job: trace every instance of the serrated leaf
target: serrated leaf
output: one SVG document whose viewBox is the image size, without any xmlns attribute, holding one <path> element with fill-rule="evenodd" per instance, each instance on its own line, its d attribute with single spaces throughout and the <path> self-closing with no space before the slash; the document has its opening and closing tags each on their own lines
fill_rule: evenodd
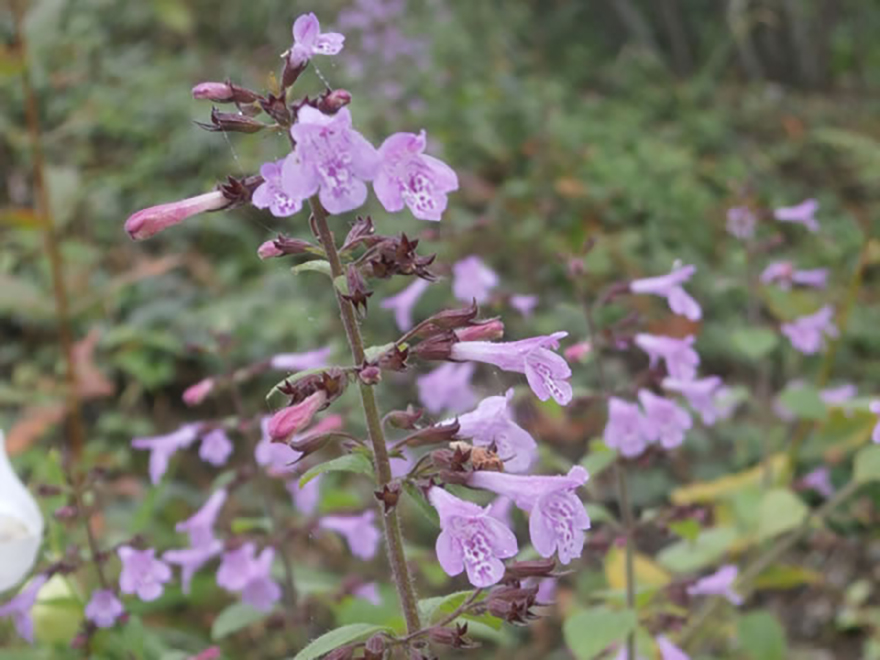
<svg viewBox="0 0 880 660">
<path fill-rule="evenodd" d="M 299 483 L 300 488 L 304 487 L 307 483 L 319 475 L 326 472 L 353 472 L 373 476 L 373 467 L 371 462 L 365 455 L 358 453 L 354 453 L 341 456 L 314 466 L 310 469 L 300 478 Z"/>
<path fill-rule="evenodd" d="M 778 335 L 770 329 L 758 327 L 756 328 L 741 328 L 734 331 L 730 334 L 730 339 L 734 347 L 751 360 L 758 360 L 768 355 L 777 346 L 779 339 Z"/>
<path fill-rule="evenodd" d="M 314 640 L 298 653 L 292 660 L 316 660 L 322 656 L 344 645 L 361 640 L 377 633 L 391 631 L 387 626 L 359 623 L 340 627 L 328 632 Z"/>
<path fill-rule="evenodd" d="M 876 445 L 871 445 L 860 450 L 856 455 L 854 461 L 854 478 L 857 483 L 865 483 L 880 480 L 880 446 Z"/>
<path fill-rule="evenodd" d="M 613 644 L 619 644 L 636 628 L 637 620 L 635 612 L 628 610 L 612 610 L 602 607 L 579 611 L 565 621 L 563 628 L 563 632 L 566 643 L 578 660 L 593 660 L 600 653 Z"/>
<path fill-rule="evenodd" d="M 331 266 L 327 260 L 316 259 L 299 264 L 291 268 L 291 272 L 296 275 L 306 272 L 317 272 L 326 276 L 332 280 L 333 278 Z"/>
<path fill-rule="evenodd" d="M 783 488 L 777 488 L 766 493 L 760 502 L 758 525 L 758 537 L 762 540 L 768 539 L 780 534 L 794 529 L 802 524 L 809 512 L 809 508 L 790 490 Z"/>
<path fill-rule="evenodd" d="M 222 610 L 218 616 L 214 620 L 211 630 L 211 638 L 215 641 L 222 639 L 257 622 L 266 618 L 270 614 L 267 612 L 263 612 L 243 602 L 236 602 Z"/>
<path fill-rule="evenodd" d="M 821 421 L 827 418 L 827 407 L 816 388 L 808 385 L 801 385 L 797 387 L 787 387 L 779 396 L 779 404 L 798 418 Z"/>
</svg>

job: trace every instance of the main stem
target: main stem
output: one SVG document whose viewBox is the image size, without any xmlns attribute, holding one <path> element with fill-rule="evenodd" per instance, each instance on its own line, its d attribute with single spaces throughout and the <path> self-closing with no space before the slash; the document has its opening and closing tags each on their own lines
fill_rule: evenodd
<svg viewBox="0 0 880 660">
<path fill-rule="evenodd" d="M 413 634 L 421 629 L 418 605 L 411 576 L 407 566 L 399 520 L 395 507 L 382 515 L 384 532 L 393 579 L 404 615 L 408 634 Z M 392 480 L 391 466 L 378 407 L 373 388 L 359 381 L 360 396 L 373 452 L 375 476 L 380 490 Z M 345 274 L 333 237 L 327 222 L 327 213 L 317 197 L 311 197 L 310 202 L 316 232 L 326 254 L 334 280 Z M 353 306 L 334 286 L 337 302 L 355 365 L 361 365 L 365 358 L 364 344 Z"/>
</svg>

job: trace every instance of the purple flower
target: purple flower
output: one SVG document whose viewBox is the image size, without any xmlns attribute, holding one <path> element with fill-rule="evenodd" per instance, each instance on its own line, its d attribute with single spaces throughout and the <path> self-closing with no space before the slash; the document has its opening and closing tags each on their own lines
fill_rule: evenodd
<svg viewBox="0 0 880 660">
<path fill-rule="evenodd" d="M 454 360 L 463 361 L 476 361 L 491 364 L 507 371 L 524 373 L 532 390 L 541 401 L 545 401 L 552 396 L 560 405 L 567 405 L 572 399 L 572 388 L 568 380 L 571 375 L 571 370 L 564 359 L 546 347 L 557 349 L 559 340 L 567 336 L 568 332 L 557 332 L 550 335 L 531 338 L 514 342 L 459 342 L 452 345 L 450 357 Z"/>
<path fill-rule="evenodd" d="M 648 354 L 650 365 L 653 368 L 661 358 L 665 361 L 667 373 L 672 377 L 683 380 L 690 380 L 695 377 L 700 360 L 699 355 L 692 347 L 695 339 L 690 335 L 683 339 L 640 333 L 635 336 L 635 344 Z"/>
<path fill-rule="evenodd" d="M 819 205 L 816 199 L 808 199 L 803 202 L 795 206 L 777 208 L 774 212 L 775 219 L 781 222 L 788 222 L 801 224 L 812 232 L 819 232 L 819 226 L 818 222 L 814 217 Z"/>
<path fill-rule="evenodd" d="M 298 17 L 294 23 L 293 30 L 294 44 L 290 50 L 289 59 L 292 66 L 297 67 L 310 60 L 313 55 L 337 55 L 343 48 L 345 37 L 338 33 L 320 33 L 320 24 L 314 13 L 308 13 Z"/>
<path fill-rule="evenodd" d="M 573 492 L 587 481 L 588 475 L 583 467 L 574 465 L 566 476 L 528 476 L 486 471 L 472 472 L 468 482 L 471 487 L 484 489 L 509 498 L 521 509 L 530 513 L 529 523 L 531 542 L 538 554 L 546 558 L 557 552 L 561 563 L 566 564 L 581 556 L 585 540 L 585 530 L 590 528 L 590 521 L 583 504 Z"/>
<path fill-rule="evenodd" d="M 408 473 L 416 463 L 416 460 L 411 452 L 405 446 L 399 450 L 402 456 L 391 456 L 390 460 L 392 475 L 394 479 L 400 478 L 408 474 Z"/>
<path fill-rule="evenodd" d="M 826 498 L 830 498 L 835 494 L 835 489 L 831 481 L 829 468 L 825 467 L 821 467 L 812 471 L 803 477 L 800 481 L 801 486 L 812 489 Z"/>
<path fill-rule="evenodd" d="M 305 199 L 317 193 L 325 209 L 333 215 L 353 210 L 363 205 L 367 197 L 367 188 L 364 182 L 372 180 L 379 166 L 379 155 L 373 146 L 359 133 L 352 128 L 352 119 L 348 108 L 342 108 L 334 116 L 328 116 L 309 106 L 304 106 L 298 112 L 298 122 L 289 130 L 296 143 L 294 151 L 285 158 L 282 168 L 282 187 L 287 194 L 296 198 Z"/>
<path fill-rule="evenodd" d="M 205 564 L 222 552 L 224 544 L 218 539 L 212 539 L 207 542 L 195 547 L 167 550 L 162 557 L 163 561 L 180 566 L 181 574 L 182 590 L 184 594 L 189 594 L 191 581 L 196 572 Z"/>
<path fill-rule="evenodd" d="M 792 284 L 823 289 L 827 287 L 828 269 L 821 269 L 795 270 L 791 262 L 784 261 L 770 263 L 762 273 L 760 278 L 763 284 L 777 283 L 782 290 L 789 290 Z"/>
<path fill-rule="evenodd" d="M 261 166 L 260 173 L 264 180 L 262 184 L 253 192 L 252 202 L 255 207 L 261 209 L 269 209 L 274 217 L 289 217 L 300 211 L 302 207 L 302 198 L 294 197 L 286 193 L 282 186 L 282 172 L 283 160 L 266 163 Z M 267 254 L 267 256 L 278 256 L 275 254 Z M 273 247 L 275 242 L 271 242 Z"/>
<path fill-rule="evenodd" d="M 709 426 L 722 416 L 718 406 L 719 393 L 722 387 L 722 380 L 716 376 L 710 376 L 705 378 L 686 381 L 672 378 L 666 378 L 661 382 L 664 389 L 682 394 L 687 400 L 690 406 L 701 415 L 704 424 Z"/>
<path fill-rule="evenodd" d="M 132 440 L 132 447 L 139 449 L 145 449 L 150 451 L 149 466 L 149 471 L 152 484 L 156 485 L 161 479 L 167 470 L 170 458 L 179 450 L 187 448 L 197 439 L 201 424 L 195 423 L 184 425 L 172 433 L 160 436 L 136 438 Z"/>
<path fill-rule="evenodd" d="M 284 442 L 273 442 L 268 429 L 271 417 L 264 417 L 261 421 L 261 439 L 255 448 L 255 459 L 258 464 L 267 468 L 271 473 L 280 474 L 289 473 L 295 470 L 294 463 L 302 457 L 302 452 L 297 451 Z"/>
<path fill-rule="evenodd" d="M 813 314 L 800 317 L 789 323 L 781 324 L 781 330 L 789 339 L 793 347 L 804 354 L 814 354 L 820 351 L 825 345 L 825 337 L 838 337 L 838 331 L 833 322 L 834 310 L 832 306 L 826 305 Z"/>
<path fill-rule="evenodd" d="M 241 593 L 242 601 L 263 612 L 269 612 L 281 597 L 281 588 L 271 577 L 271 566 L 274 559 L 274 548 L 266 546 L 255 560 L 250 564 L 249 577 Z"/>
<path fill-rule="evenodd" d="M 726 228 L 728 233 L 741 240 L 746 240 L 753 237 L 757 220 L 753 212 L 747 207 L 736 207 L 728 210 L 727 215 Z"/>
<path fill-rule="evenodd" d="M 85 617 L 95 625 L 100 628 L 109 628 L 113 626 L 115 622 L 124 612 L 124 608 L 121 602 L 111 590 L 107 589 L 100 589 L 94 591 L 85 609 Z"/>
<path fill-rule="evenodd" d="M 397 212 L 408 206 L 415 217 L 422 220 L 439 221 L 447 205 L 447 194 L 458 189 L 458 179 L 456 173 L 442 161 L 424 153 L 426 145 L 426 134 L 423 129 L 418 135 L 410 133 L 397 133 L 387 138 L 379 149 L 381 165 L 374 182 L 374 189 L 379 200 L 388 212 Z"/>
<path fill-rule="evenodd" d="M 498 455 L 505 464 L 505 470 L 514 473 L 527 472 L 537 456 L 536 443 L 532 436 L 515 422 L 512 414 L 511 403 L 515 391 L 510 388 L 504 396 L 487 397 L 480 402 L 474 411 L 458 416 L 460 427 L 459 436 L 472 439 L 474 445 L 485 447 L 495 445 Z"/>
<path fill-rule="evenodd" d="M 498 275 L 478 257 L 473 255 L 460 260 L 453 265 L 453 294 L 457 299 L 470 304 L 474 299 L 478 304 L 482 304 L 489 300 L 491 290 L 498 285 L 499 281 Z"/>
<path fill-rule="evenodd" d="M 541 604 L 550 604 L 554 603 L 558 586 L 558 582 L 556 578 L 543 578 L 538 583 L 538 590 L 536 596 L 537 602 Z"/>
<path fill-rule="evenodd" d="M 191 547 L 198 547 L 210 544 L 214 539 L 213 527 L 219 514 L 227 498 L 227 492 L 224 488 L 214 492 L 197 512 L 187 520 L 177 523 L 175 528 L 178 533 L 188 533 Z"/>
<path fill-rule="evenodd" d="M 297 371 L 323 367 L 327 365 L 327 361 L 332 351 L 331 346 L 300 353 L 286 353 L 274 355 L 270 360 L 271 369 L 291 371 Z"/>
<path fill-rule="evenodd" d="M 366 600 L 375 606 L 380 606 L 382 602 L 381 596 L 376 582 L 368 582 L 359 586 L 353 590 L 352 595 L 361 599 Z"/>
<path fill-rule="evenodd" d="M 516 537 L 505 525 L 489 514 L 489 507 L 484 508 L 460 499 L 438 487 L 434 486 L 428 491 L 428 498 L 439 514 L 441 530 L 436 542 L 436 551 L 440 565 L 448 575 L 455 576 L 466 570 L 470 584 L 481 589 L 500 582 L 505 570 L 502 560 L 516 555 L 518 548 Z"/>
<path fill-rule="evenodd" d="M 220 428 L 211 431 L 202 437 L 199 448 L 199 457 L 204 461 L 217 467 L 224 465 L 233 451 L 233 444 L 224 430 Z"/>
<path fill-rule="evenodd" d="M 322 475 L 319 474 L 305 485 L 300 487 L 298 479 L 294 479 L 287 482 L 285 486 L 291 496 L 293 504 L 300 512 L 307 516 L 312 516 L 317 509 L 320 499 L 320 486 Z"/>
<path fill-rule="evenodd" d="M 667 638 L 663 635 L 656 637 L 657 646 L 662 660 L 690 660 L 690 657 L 681 649 L 675 645 Z"/>
<path fill-rule="evenodd" d="M 395 318 L 398 327 L 400 331 L 405 332 L 413 327 L 412 314 L 414 308 L 417 303 L 430 284 L 429 282 L 420 278 L 417 278 L 397 295 L 387 298 L 381 302 L 381 308 L 394 310 Z"/>
<path fill-rule="evenodd" d="M 33 644 L 34 640 L 34 632 L 31 612 L 39 592 L 48 579 L 45 575 L 37 575 L 20 592 L 9 601 L 0 607 L 0 618 L 11 617 L 16 630 L 20 637 Z"/>
<path fill-rule="evenodd" d="M 692 426 L 691 416 L 683 409 L 674 402 L 663 397 L 658 396 L 647 390 L 642 389 L 637 393 L 644 411 L 644 435 L 649 442 L 659 442 L 664 449 L 672 449 L 681 445 L 687 432 Z"/>
<path fill-rule="evenodd" d="M 872 433 L 872 441 L 877 444 L 880 444 L 880 419 L 878 419 L 877 423 L 874 427 Z M 871 402 L 869 408 L 871 412 L 879 416 L 880 416 L 880 400 L 876 400 Z"/>
<path fill-rule="evenodd" d="M 794 271 L 792 275 L 792 282 L 797 285 L 806 286 L 822 289 L 827 288 L 828 270 L 823 268 L 816 269 L 800 270 Z"/>
<path fill-rule="evenodd" d="M 739 571 L 735 565 L 725 565 L 714 573 L 698 580 L 686 590 L 690 596 L 707 595 L 722 596 L 733 604 L 737 606 L 741 605 L 743 601 L 742 597 L 733 591 L 733 585 L 736 580 Z"/>
<path fill-rule="evenodd" d="M 637 404 L 631 403 L 615 397 L 610 397 L 608 407 L 608 419 L 604 431 L 603 438 L 606 445 L 617 450 L 624 456 L 629 458 L 637 456 L 643 452 L 649 443 L 645 433 L 645 420 Z"/>
<path fill-rule="evenodd" d="M 189 217 L 205 212 L 219 210 L 229 206 L 230 202 L 221 191 L 213 191 L 195 197 L 147 208 L 137 212 L 129 217 L 125 223 L 125 229 L 134 240 L 143 240 L 151 237 L 169 227 L 178 224 Z"/>
<path fill-rule="evenodd" d="M 489 504 L 489 515 L 495 518 L 504 524 L 507 528 L 513 528 L 514 524 L 511 510 L 513 506 L 513 502 L 510 498 L 502 496 L 498 496 Z"/>
<path fill-rule="evenodd" d="M 824 389 L 820 391 L 820 397 L 824 403 L 830 406 L 838 406 L 845 403 L 853 398 L 857 396 L 858 391 L 856 386 L 850 383 L 845 383 L 840 385 Z"/>
<path fill-rule="evenodd" d="M 539 297 L 536 295 L 515 294 L 511 296 L 509 301 L 511 306 L 522 314 L 526 318 L 530 317 L 534 309 L 539 302 Z"/>
<path fill-rule="evenodd" d="M 229 591 L 238 592 L 244 588 L 250 578 L 256 547 L 254 543 L 248 542 L 235 549 L 224 553 L 216 574 L 216 581 L 219 586 Z"/>
<path fill-rule="evenodd" d="M 454 413 L 460 412 L 473 406 L 476 400 L 476 396 L 471 387 L 470 382 L 475 368 L 473 364 L 466 363 L 462 364 L 446 363 L 426 374 L 417 378 L 417 384 L 420 401 L 431 414 L 437 414 L 445 410 Z"/>
<path fill-rule="evenodd" d="M 171 580 L 172 574 L 170 567 L 162 561 L 155 558 L 155 549 L 138 550 L 126 545 L 118 548 L 117 553 L 122 563 L 122 568 L 119 578 L 120 591 L 124 594 L 136 594 L 141 600 L 146 602 L 155 600 L 161 596 L 164 589 L 163 584 Z"/>
<path fill-rule="evenodd" d="M 696 270 L 696 266 L 690 265 L 684 266 L 675 266 L 669 274 L 662 276 L 635 280 L 630 283 L 630 292 L 637 293 L 658 295 L 666 298 L 671 311 L 676 314 L 684 316 L 693 322 L 701 319 L 702 311 L 698 303 L 681 286 L 692 277 Z"/>
<path fill-rule="evenodd" d="M 318 526 L 323 529 L 337 532 L 345 538 L 352 554 L 361 559 L 367 561 L 375 557 L 380 541 L 380 534 L 375 525 L 375 511 L 369 510 L 359 515 L 335 515 L 325 516 L 319 520 Z"/>
</svg>

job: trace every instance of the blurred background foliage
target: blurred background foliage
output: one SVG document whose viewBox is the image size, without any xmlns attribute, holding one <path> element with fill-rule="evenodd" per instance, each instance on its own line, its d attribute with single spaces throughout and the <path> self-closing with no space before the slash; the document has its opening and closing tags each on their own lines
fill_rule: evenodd
<svg viewBox="0 0 880 660">
<path fill-rule="evenodd" d="M 446 218 L 437 226 L 374 214 L 379 231 L 419 234 L 444 263 L 477 253 L 501 274 L 507 292 L 540 294 L 538 316 L 526 322 L 508 315 L 508 337 L 566 328 L 577 339 L 587 335 L 578 297 L 565 270 L 571 258 L 582 262 L 590 295 L 616 280 L 665 272 L 676 258 L 698 265 L 693 294 L 705 305 L 699 343 L 707 373 L 718 373 L 746 394 L 746 415 L 714 431 L 696 431 L 670 469 L 647 468 L 634 485 L 636 503 L 648 509 L 663 503 L 676 483 L 710 479 L 752 465 L 783 442 L 784 429 L 749 411 L 795 376 L 811 380 L 825 367 L 834 382 L 853 382 L 870 395 L 880 381 L 880 247 L 877 208 L 880 173 L 880 3 L 875 0 L 480 0 L 409 0 L 361 25 L 351 19 L 352 3 L 263 0 L 31 0 L 27 17 L 31 75 L 39 101 L 52 210 L 59 231 L 75 336 L 88 383 L 82 383 L 89 437 L 86 459 L 128 474 L 105 509 L 107 539 L 145 531 L 157 546 L 171 537 L 174 522 L 205 493 L 212 476 L 193 465 L 185 478 L 153 491 L 143 487 L 144 457 L 128 450 L 132 436 L 168 430 L 195 415 L 179 402 L 182 390 L 203 376 L 279 353 L 317 348 L 338 332 L 333 299 L 317 297 L 307 275 L 292 278 L 284 263 L 259 263 L 255 247 L 281 230 L 307 236 L 304 215 L 294 227 L 250 208 L 199 217 L 146 243 L 130 243 L 121 226 L 135 209 L 208 191 L 228 174 L 250 173 L 288 149 L 283 137 L 209 134 L 192 125 L 211 110 L 189 96 L 192 84 L 225 78 L 256 89 L 272 88 L 294 16 L 309 10 L 348 36 L 344 57 L 321 60 L 297 88 L 321 92 L 321 77 L 352 92 L 354 121 L 375 144 L 393 131 L 427 129 L 433 150 L 457 170 L 463 183 Z M 60 429 L 63 370 L 40 220 L 33 212 L 32 162 L 10 12 L 0 8 L 0 394 L 0 427 L 10 430 L 13 450 L 36 481 L 57 481 Z M 807 196 L 820 199 L 822 233 L 806 237 L 786 227 L 774 256 L 794 257 L 802 267 L 832 267 L 831 300 L 851 298 L 845 340 L 827 363 L 795 357 L 786 345 L 750 351 L 745 250 L 725 232 L 725 211 L 732 206 L 763 208 L 794 204 Z M 821 658 L 880 657 L 875 602 L 877 542 L 861 547 L 876 531 L 877 511 L 869 503 L 854 519 L 834 565 L 846 574 L 818 589 L 828 610 L 807 617 L 804 586 L 766 596 L 763 604 L 777 612 L 793 648 L 829 649 Z M 199 649 L 216 597 L 206 579 L 184 621 L 168 614 L 187 605 L 180 593 L 163 600 L 161 611 L 118 633 L 137 656 L 171 658 L 171 649 Z M 561 420 L 556 409 L 532 406 L 527 414 L 549 455 L 578 460 L 603 424 L 594 413 Z M 830 457 L 842 465 L 867 423 L 837 415 L 808 438 L 803 469 Z M 530 641 L 506 657 L 565 657 L 558 628 L 546 621 L 528 632 L 497 633 Z M 791 294 L 763 300 L 777 319 L 788 319 L 819 306 L 819 296 Z M 586 569 L 560 598 L 563 611 L 604 577 Z M 390 314 L 374 306 L 367 332 L 377 342 L 393 332 Z M 413 401 L 412 377 L 385 388 L 387 406 Z M 352 601 L 336 611 L 336 624 L 378 617 Z M 264 410 L 269 377 L 246 391 L 251 410 Z M 452 301 L 447 288 L 436 287 L 418 307 L 422 312 Z M 739 624 L 772 639 L 777 623 L 757 618 Z M 796 657 L 734 646 L 736 658 Z M 592 496 L 611 507 L 611 487 L 597 479 Z M 587 367 L 576 371 L 575 384 L 588 393 L 594 376 Z M 224 414 L 223 401 L 198 410 L 198 418 Z M 629 366 L 623 357 L 612 363 L 613 377 L 623 380 Z M 861 259 L 861 287 L 849 286 Z M 590 238 L 597 244 L 585 257 L 579 249 Z M 60 553 L 65 539 L 60 531 L 51 544 Z M 230 648 L 247 649 L 247 631 Z M 496 375 L 483 384 L 487 393 L 498 385 Z M 394 281 L 378 295 L 398 291 Z"/>
</svg>

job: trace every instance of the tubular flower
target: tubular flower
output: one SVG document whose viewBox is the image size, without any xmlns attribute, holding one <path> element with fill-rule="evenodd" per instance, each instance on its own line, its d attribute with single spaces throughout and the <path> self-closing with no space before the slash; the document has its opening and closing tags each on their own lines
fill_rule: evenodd
<svg viewBox="0 0 880 660">
<path fill-rule="evenodd" d="M 297 371 L 323 367 L 327 365 L 327 361 L 332 352 L 332 347 L 326 347 L 300 353 L 286 353 L 274 355 L 270 360 L 270 365 L 272 369 L 291 371 Z"/>
<path fill-rule="evenodd" d="M 39 592 L 48 580 L 47 575 L 39 575 L 28 583 L 26 587 L 10 600 L 0 607 L 0 618 L 12 618 L 17 634 L 24 639 L 32 644 L 34 640 L 34 629 L 31 614 Z"/>
<path fill-rule="evenodd" d="M 287 482 L 285 486 L 291 497 L 294 507 L 305 515 L 310 516 L 316 511 L 320 501 L 320 486 L 323 475 L 319 474 L 301 487 L 298 479 L 294 479 Z"/>
<path fill-rule="evenodd" d="M 692 596 L 701 595 L 708 595 L 721 596 L 725 598 L 733 604 L 737 606 L 741 605 L 743 601 L 742 597 L 733 591 L 733 585 L 736 580 L 739 571 L 735 565 L 725 565 L 713 574 L 700 579 L 687 589 L 687 593 Z"/>
<path fill-rule="evenodd" d="M 422 376 L 417 377 L 417 385 L 421 402 L 430 413 L 437 414 L 445 410 L 454 413 L 460 412 L 473 406 L 476 400 L 476 395 L 471 387 L 470 382 L 475 368 L 473 364 L 459 364 L 447 363 Z"/>
<path fill-rule="evenodd" d="M 643 452 L 649 443 L 645 433 L 645 420 L 637 404 L 625 401 L 616 397 L 610 397 L 608 407 L 608 419 L 604 431 L 603 439 L 606 445 L 619 451 L 624 457 L 631 458 L 637 456 Z"/>
<path fill-rule="evenodd" d="M 813 314 L 800 317 L 789 323 L 782 324 L 781 330 L 788 338 L 794 348 L 805 354 L 814 354 L 822 350 L 825 344 L 825 337 L 838 337 L 838 331 L 833 322 L 834 308 L 826 305 Z"/>
<path fill-rule="evenodd" d="M 521 509 L 529 513 L 530 539 L 538 554 L 548 559 L 557 551 L 561 564 L 568 564 L 573 559 L 580 557 L 585 541 L 585 530 L 590 529 L 590 521 L 583 504 L 575 494 L 576 490 L 588 480 L 588 474 L 582 466 L 573 466 L 566 476 L 528 476 L 486 471 L 478 471 L 471 474 L 468 483 L 471 487 L 484 489 L 509 498 Z"/>
<path fill-rule="evenodd" d="M 138 550 L 129 546 L 122 546 L 118 548 L 117 553 L 122 563 L 122 570 L 119 577 L 120 591 L 125 594 L 136 594 L 140 600 L 147 602 L 158 599 L 162 594 L 164 590 L 163 584 L 171 580 L 172 574 L 170 567 L 162 561 L 155 558 L 155 549 Z"/>
<path fill-rule="evenodd" d="M 417 135 L 410 133 L 397 133 L 387 138 L 379 149 L 381 165 L 374 182 L 374 189 L 379 200 L 388 212 L 397 212 L 408 206 L 415 217 L 422 220 L 439 221 L 447 206 L 447 194 L 458 189 L 458 179 L 456 173 L 447 165 L 438 159 L 423 153 L 426 147 L 426 134 L 424 130 Z"/>
<path fill-rule="evenodd" d="M 451 359 L 459 361 L 474 361 L 488 363 L 507 371 L 524 373 L 531 389 L 540 400 L 545 401 L 551 397 L 561 405 L 567 405 L 573 397 L 572 387 L 568 381 L 571 375 L 571 370 L 564 358 L 550 350 L 558 348 L 559 339 L 566 337 L 568 333 L 564 331 L 514 342 L 497 343 L 489 342 L 459 342 L 452 345 L 450 355 Z"/>
<path fill-rule="evenodd" d="M 728 210 L 727 214 L 726 229 L 729 234 L 741 240 L 746 240 L 751 238 L 754 234 L 757 220 L 753 212 L 747 207 L 736 207 Z"/>
<path fill-rule="evenodd" d="M 683 395 L 693 409 L 701 415 L 704 424 L 711 425 L 721 417 L 721 411 L 718 406 L 718 395 L 723 386 L 721 378 L 714 376 L 686 381 L 666 377 L 662 382 L 662 386 L 667 390 L 677 392 Z"/>
<path fill-rule="evenodd" d="M 294 40 L 294 44 L 290 50 L 289 57 L 291 65 L 295 67 L 305 64 L 313 55 L 335 55 L 342 51 L 345 39 L 344 35 L 337 33 L 321 33 L 319 21 L 313 12 L 299 16 L 295 21 L 292 29 Z"/>
<path fill-rule="evenodd" d="M 818 232 L 820 227 L 818 222 L 814 217 L 819 205 L 817 200 L 813 199 L 808 199 L 799 204 L 791 207 L 783 207 L 777 208 L 774 212 L 774 216 L 777 221 L 800 224 L 812 232 Z"/>
<path fill-rule="evenodd" d="M 474 301 L 478 304 L 482 304 L 489 300 L 491 290 L 497 286 L 499 282 L 498 275 L 482 261 L 479 257 L 472 255 L 456 262 L 453 266 L 453 294 L 457 299 L 467 303 Z"/>
<path fill-rule="evenodd" d="M 361 559 L 367 561 L 375 557 L 380 540 L 380 535 L 375 525 L 375 511 L 369 510 L 359 515 L 335 515 L 325 516 L 319 521 L 318 526 L 323 529 L 337 532 L 345 538 L 352 554 Z"/>
<path fill-rule="evenodd" d="M 220 210 L 228 206 L 230 202 L 220 190 L 174 202 L 155 206 L 136 212 L 125 221 L 125 229 L 134 240 L 144 240 L 190 217 L 204 212 Z"/>
<path fill-rule="evenodd" d="M 223 543 L 218 539 L 213 538 L 207 542 L 195 547 L 167 550 L 162 557 L 163 561 L 180 566 L 181 570 L 181 576 L 182 590 L 184 594 L 189 594 L 192 579 L 196 572 L 204 565 L 223 551 Z"/>
<path fill-rule="evenodd" d="M 434 486 L 428 491 L 428 499 L 437 511 L 440 519 L 441 531 L 435 543 L 439 564 L 448 575 L 455 576 L 466 570 L 470 583 L 475 587 L 484 588 L 498 583 L 504 575 L 504 565 L 501 560 L 515 556 L 518 550 L 517 540 L 512 531 L 489 513 L 490 507 L 483 508 L 454 496 L 441 488 Z"/>
<path fill-rule="evenodd" d="M 233 445 L 227 434 L 223 429 L 217 428 L 204 435 L 201 440 L 199 450 L 199 457 L 204 461 L 217 467 L 224 465 L 233 451 Z"/>
<path fill-rule="evenodd" d="M 199 436 L 200 423 L 192 423 L 183 426 L 171 433 L 159 436 L 135 438 L 131 443 L 133 448 L 150 450 L 149 471 L 152 485 L 156 485 L 161 479 L 167 470 L 170 459 L 177 451 L 188 448 Z"/>
<path fill-rule="evenodd" d="M 667 373 L 672 377 L 683 380 L 689 380 L 695 377 L 700 360 L 699 356 L 693 348 L 694 336 L 688 336 L 683 339 L 640 333 L 635 336 L 635 343 L 648 354 L 651 368 L 661 359 L 665 361 Z"/>
<path fill-rule="evenodd" d="M 692 265 L 684 266 L 677 266 L 667 275 L 636 280 L 630 283 L 630 291 L 636 293 L 657 295 L 666 298 L 671 311 L 676 314 L 684 316 L 693 322 L 700 319 L 702 315 L 701 307 L 681 286 L 690 279 L 696 271 L 696 267 Z"/>
<path fill-rule="evenodd" d="M 198 547 L 210 544 L 214 539 L 213 527 L 220 512 L 227 498 L 227 490 L 219 489 L 212 494 L 201 508 L 191 517 L 184 521 L 177 523 L 175 528 L 178 533 L 188 533 L 191 546 Z"/>
<path fill-rule="evenodd" d="M 664 636 L 659 636 L 655 639 L 662 660 L 690 660 L 690 657 L 681 649 Z"/>
<path fill-rule="evenodd" d="M 876 444 L 880 444 L 880 417 L 878 420 L 872 431 L 872 441 Z M 880 400 L 876 400 L 871 402 L 869 409 L 873 413 L 880 416 Z"/>
<path fill-rule="evenodd" d="M 638 397 L 645 412 L 644 417 L 644 432 L 646 439 L 650 442 L 659 442 L 664 449 L 672 449 L 681 445 L 687 432 L 692 426 L 691 416 L 683 409 L 674 402 L 663 397 L 658 396 L 647 390 L 638 391 Z"/>
<path fill-rule="evenodd" d="M 90 621 L 100 628 L 109 628 L 113 626 L 115 622 L 124 612 L 124 608 L 121 602 L 111 590 L 107 589 L 101 589 L 93 592 L 87 605 L 84 612 L 86 619 Z"/>
</svg>

